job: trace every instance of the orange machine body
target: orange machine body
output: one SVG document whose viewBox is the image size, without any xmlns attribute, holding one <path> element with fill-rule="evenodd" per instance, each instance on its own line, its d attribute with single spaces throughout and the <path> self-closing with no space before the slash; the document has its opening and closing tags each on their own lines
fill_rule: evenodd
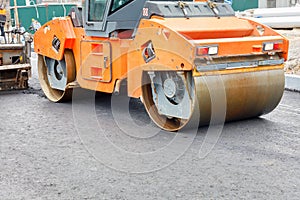
<svg viewBox="0 0 300 200">
<path fill-rule="evenodd" d="M 128 38 L 133 33 L 129 32 L 120 33 L 117 37 L 104 38 L 87 36 L 83 28 L 74 28 L 69 17 L 58 18 L 47 23 L 35 34 L 35 51 L 39 54 L 58 60 L 62 59 L 65 49 L 72 49 L 76 65 L 77 80 L 80 86 L 84 88 L 109 93 L 113 93 L 117 80 L 123 80 L 128 78 L 128 95 L 134 97 L 141 97 L 141 75 L 143 71 L 152 70 L 192 70 L 196 67 L 194 62 L 197 57 L 197 46 L 203 46 L 218 45 L 218 54 L 214 57 L 228 57 L 229 61 L 234 56 L 253 56 L 263 55 L 263 44 L 270 42 L 278 42 L 278 50 L 285 60 L 287 58 L 288 40 L 271 29 L 250 20 L 233 17 L 221 18 L 168 18 L 154 17 L 151 19 L 142 19 L 137 30 L 135 38 Z M 151 40 L 155 49 L 156 56 L 151 62 L 146 63 L 142 55 L 143 45 L 150 40 Z M 203 74 L 223 73 L 227 74 L 239 71 L 243 72 L 250 69 L 234 69 L 230 70 L 213 72 L 198 72 L 194 69 L 194 76 L 199 76 Z M 52 47 L 53 38 L 58 38 L 61 43 L 58 51 Z M 263 33 L 258 33 L 261 28 L 265 29 Z M 263 68 L 256 68 L 253 70 L 260 70 Z"/>
</svg>

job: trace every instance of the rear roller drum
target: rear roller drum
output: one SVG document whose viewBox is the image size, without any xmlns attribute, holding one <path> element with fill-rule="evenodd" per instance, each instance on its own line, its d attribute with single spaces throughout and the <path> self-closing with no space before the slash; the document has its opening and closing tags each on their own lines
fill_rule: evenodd
<svg viewBox="0 0 300 200">
<path fill-rule="evenodd" d="M 193 112 L 195 100 L 195 89 L 193 80 L 192 76 L 190 72 L 147 72 L 143 75 L 142 98 L 143 102 L 148 113 L 152 120 L 161 128 L 168 131 L 176 131 L 180 129 L 186 125 L 191 117 Z"/>
<path fill-rule="evenodd" d="M 68 88 L 68 83 L 73 82 L 76 76 L 75 69 L 75 63 L 73 55 L 70 50 L 65 50 L 63 60 L 56 60 L 40 55 L 38 57 L 38 69 L 39 79 L 42 89 L 44 93 L 48 99 L 54 102 L 69 101 L 72 97 L 72 89 Z"/>
</svg>

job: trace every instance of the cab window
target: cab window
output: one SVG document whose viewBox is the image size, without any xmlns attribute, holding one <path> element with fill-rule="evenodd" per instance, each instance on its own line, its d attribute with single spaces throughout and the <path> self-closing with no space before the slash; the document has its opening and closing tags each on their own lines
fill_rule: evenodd
<svg viewBox="0 0 300 200">
<path fill-rule="evenodd" d="M 119 9 L 127 4 L 133 0 L 113 0 L 111 10 L 111 12 L 113 12 Z"/>
<path fill-rule="evenodd" d="M 107 3 L 108 0 L 89 0 L 89 4 L 88 21 L 103 21 L 104 16 Z"/>
</svg>

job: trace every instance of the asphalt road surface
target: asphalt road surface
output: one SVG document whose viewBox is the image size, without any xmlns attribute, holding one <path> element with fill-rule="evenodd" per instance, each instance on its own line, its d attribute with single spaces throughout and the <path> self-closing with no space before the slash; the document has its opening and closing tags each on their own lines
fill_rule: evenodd
<svg viewBox="0 0 300 200">
<path fill-rule="evenodd" d="M 191 132 L 175 134 L 158 130 L 148 117 L 141 103 L 136 100 L 96 93 L 96 98 L 88 98 L 94 93 L 78 90 L 80 98 L 72 103 L 57 104 L 49 102 L 44 96 L 37 81 L 36 66 L 33 67 L 33 77 L 30 81 L 31 88 L 27 91 L 1 92 L 0 101 L 0 199 L 138 199 L 267 199 L 300 199 L 300 93 L 286 91 L 280 105 L 271 113 L 260 118 L 230 123 L 215 129 L 208 127 L 200 128 Z M 115 98 L 122 99 L 126 109 L 115 106 Z M 200 148 L 206 145 L 212 148 L 206 154 L 201 154 Z M 209 132 L 217 132 L 211 140 L 207 140 Z M 151 135 L 154 130 L 157 134 Z"/>
</svg>

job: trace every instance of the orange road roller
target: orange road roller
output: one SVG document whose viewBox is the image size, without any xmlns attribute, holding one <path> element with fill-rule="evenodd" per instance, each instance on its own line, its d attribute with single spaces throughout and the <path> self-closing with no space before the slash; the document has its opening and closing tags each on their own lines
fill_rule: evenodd
<svg viewBox="0 0 300 200">
<path fill-rule="evenodd" d="M 60 102 L 72 98 L 72 89 L 78 86 L 87 89 L 108 93 L 118 92 L 122 81 L 127 81 L 127 92 L 129 97 L 141 99 L 151 119 L 161 128 L 168 131 L 177 131 L 184 127 L 190 120 L 194 112 L 200 112 L 199 125 L 209 124 L 213 117 L 213 112 L 220 110 L 225 110 L 224 121 L 239 120 L 258 116 L 271 112 L 280 102 L 284 89 L 284 76 L 283 65 L 288 53 L 288 40 L 270 28 L 251 20 L 236 17 L 231 6 L 220 1 L 194 1 L 116 0 L 84 0 L 82 8 L 76 7 L 72 8 L 67 17 L 53 19 L 45 24 L 36 32 L 34 37 L 35 51 L 38 55 L 38 68 L 40 84 L 47 98 L 54 102 Z"/>
</svg>

